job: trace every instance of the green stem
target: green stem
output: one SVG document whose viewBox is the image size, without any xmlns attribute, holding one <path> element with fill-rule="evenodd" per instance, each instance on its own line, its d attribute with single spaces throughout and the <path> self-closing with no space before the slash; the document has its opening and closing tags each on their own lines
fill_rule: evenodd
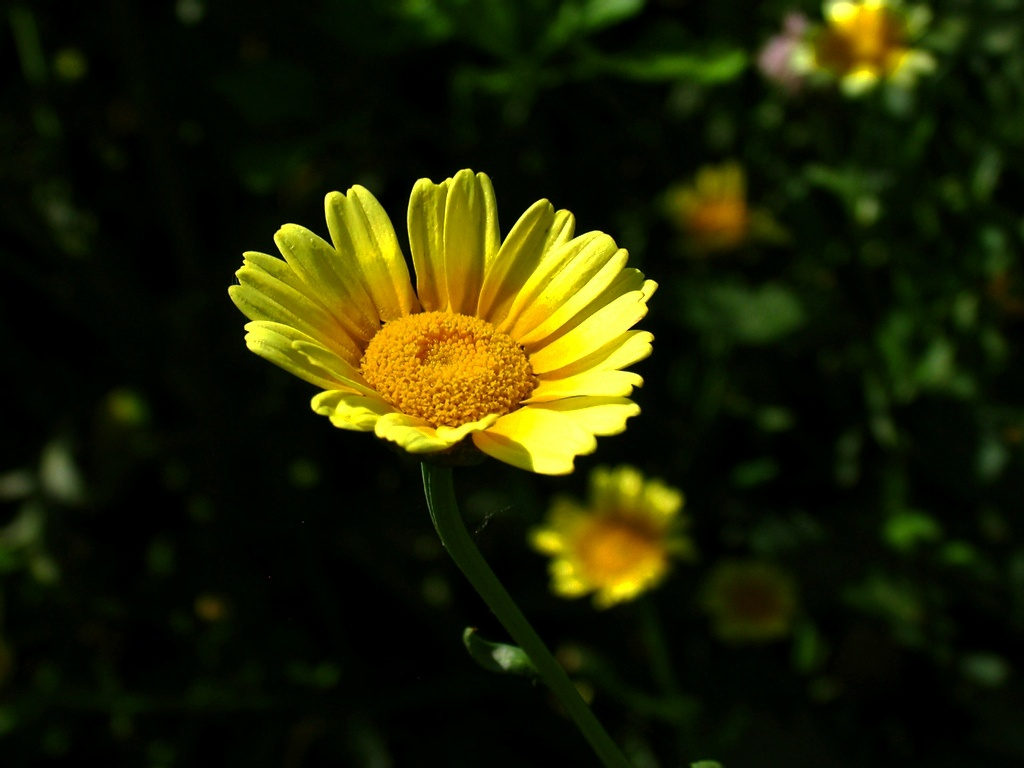
<svg viewBox="0 0 1024 768">
<path fill-rule="evenodd" d="M 660 618 L 652 595 L 647 594 L 640 599 L 638 607 L 641 615 L 641 623 L 644 640 L 651 666 L 652 676 L 666 698 L 674 703 L 680 700 L 680 691 Z M 690 719 L 678 716 L 674 721 L 674 732 L 678 756 L 686 755 L 686 745 L 693 741 L 691 732 Z"/>
<path fill-rule="evenodd" d="M 427 505 L 435 528 L 443 544 L 456 564 L 491 609 L 519 647 L 526 653 L 540 677 L 556 696 L 606 768 L 629 768 L 629 763 L 586 704 L 564 670 L 549 651 L 491 569 L 470 537 L 456 503 L 451 468 L 423 462 L 421 466 Z"/>
<path fill-rule="evenodd" d="M 679 696 L 679 689 L 675 676 L 660 620 L 652 598 L 649 594 L 642 597 L 638 602 L 638 606 L 641 617 L 642 631 L 651 666 L 652 675 L 664 694 L 671 697 Z"/>
</svg>

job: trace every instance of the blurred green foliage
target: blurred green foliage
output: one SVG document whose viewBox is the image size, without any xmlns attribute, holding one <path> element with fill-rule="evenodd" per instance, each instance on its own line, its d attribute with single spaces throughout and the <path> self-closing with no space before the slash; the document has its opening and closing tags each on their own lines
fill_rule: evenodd
<svg viewBox="0 0 1024 768">
<path fill-rule="evenodd" d="M 505 228 L 539 196 L 576 213 L 580 230 L 606 230 L 661 287 L 642 326 L 655 331 L 655 356 L 642 364 L 641 415 L 566 479 L 539 478 L 489 463 L 456 476 L 475 538 L 546 638 L 564 643 L 562 659 L 638 767 L 687 764 L 707 754 L 730 766 L 1013 765 L 1024 762 L 1021 636 L 1024 631 L 1024 397 L 1024 23 L 1019 0 L 937 0 L 923 41 L 938 65 L 913 91 L 884 89 L 853 102 L 828 89 L 788 93 L 764 80 L 754 62 L 790 9 L 821 18 L 815 1 L 545 0 L 326 0 L 298 7 L 251 1 L 69 4 L 45 0 L 7 4 L 2 17 L 0 320 L 8 392 L 0 451 L 0 752 L 5 766 L 112 765 L 459 766 L 584 765 L 586 747 L 540 691 L 521 678 L 481 671 L 458 640 L 466 624 L 497 641 L 503 634 L 445 558 L 431 531 L 414 464 L 366 435 L 339 432 L 308 410 L 309 387 L 247 353 L 226 289 L 245 249 L 272 251 L 272 232 L 290 220 L 322 232 L 321 199 L 327 191 L 365 183 L 400 224 L 413 181 L 471 167 L 493 177 Z M 544 564 L 523 539 L 554 493 L 582 489 L 587 468 L 626 460 L 686 491 L 700 563 L 679 568 L 654 596 L 676 689 L 650 672 L 650 635 L 635 604 L 603 612 L 547 594 Z M 665 190 L 707 164 L 733 159 L 745 167 L 750 202 L 769 213 L 790 236 L 698 260 L 659 204 Z M 735 648 L 717 641 L 697 603 L 698 585 L 717 561 L 739 555 L 773 561 L 799 584 L 800 613 L 787 640 Z"/>
</svg>

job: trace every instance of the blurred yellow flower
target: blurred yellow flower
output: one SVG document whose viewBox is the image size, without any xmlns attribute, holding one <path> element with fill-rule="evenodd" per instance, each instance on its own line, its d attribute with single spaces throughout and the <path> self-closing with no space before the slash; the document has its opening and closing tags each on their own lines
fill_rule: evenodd
<svg viewBox="0 0 1024 768">
<path fill-rule="evenodd" d="M 636 468 L 621 466 L 617 468 L 597 468 L 591 472 L 588 502 L 584 505 L 569 497 L 557 497 L 553 502 L 544 524 L 530 531 L 530 542 L 535 549 L 553 558 L 549 566 L 552 592 L 572 599 L 592 592 L 595 607 L 604 608 L 633 598 L 658 584 L 669 571 L 671 557 L 690 557 L 693 552 L 691 543 L 680 533 L 685 521 L 680 512 L 684 502 L 682 493 L 657 480 L 647 479 Z"/>
<path fill-rule="evenodd" d="M 195 598 L 194 603 L 194 610 L 197 617 L 206 622 L 213 623 L 223 620 L 228 615 L 228 607 L 225 601 L 221 596 L 210 593 L 202 593 Z"/>
<path fill-rule="evenodd" d="M 626 265 L 627 255 L 606 233 L 590 232 L 574 237 L 574 217 L 542 200 L 529 207 L 502 242 L 493 190 L 488 176 L 465 170 L 439 184 L 421 178 L 412 189 L 408 212 L 410 249 L 417 280 L 415 291 L 391 221 L 371 192 L 360 186 L 327 195 L 325 203 L 331 244 L 294 223 L 283 226 L 274 237 L 284 259 L 249 251 L 229 296 L 248 318 L 246 342 L 250 350 L 324 390 L 312 399 L 312 408 L 339 428 L 372 432 L 414 454 L 442 454 L 469 440 L 480 452 L 521 468 L 551 475 L 572 472 L 574 457 L 596 449 L 596 436 L 620 433 L 639 409 L 628 397 L 642 378 L 623 369 L 650 354 L 652 334 L 631 329 L 645 314 L 656 284 Z"/>
<path fill-rule="evenodd" d="M 839 79 L 842 90 L 852 95 L 866 92 L 883 80 L 905 85 L 911 84 L 918 75 L 929 72 L 934 68 L 934 61 L 930 54 L 909 45 L 924 22 L 923 12 L 917 9 L 911 14 L 896 0 L 831 0 L 824 5 L 825 27 L 811 38 L 811 44 L 802 55 L 806 68 L 825 72 Z"/>
<path fill-rule="evenodd" d="M 782 232 L 766 213 L 748 206 L 745 173 L 737 162 L 728 162 L 720 165 L 708 165 L 700 168 L 691 184 L 674 185 L 666 192 L 665 207 L 668 217 L 686 236 L 688 246 L 697 253 L 733 250 L 752 239 L 778 239 Z"/>
<path fill-rule="evenodd" d="M 789 633 L 797 606 L 796 589 L 790 577 L 777 567 L 764 562 L 728 560 L 717 564 L 712 570 L 702 590 L 702 606 L 711 615 L 715 633 L 724 640 L 734 642 L 752 642 L 773 640 Z"/>
</svg>

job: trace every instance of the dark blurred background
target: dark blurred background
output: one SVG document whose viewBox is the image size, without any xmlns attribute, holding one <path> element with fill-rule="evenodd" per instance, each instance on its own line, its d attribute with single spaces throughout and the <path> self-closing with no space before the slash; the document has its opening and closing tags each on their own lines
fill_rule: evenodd
<svg viewBox="0 0 1024 768">
<path fill-rule="evenodd" d="M 563 478 L 538 477 L 492 462 L 455 473 L 465 514 L 485 555 L 591 696 L 595 709 L 638 768 L 680 766 L 704 756 L 738 767 L 1024 765 L 1022 465 L 1024 367 L 1019 357 L 1024 321 L 1024 5 L 1014 0 L 935 2 L 924 39 L 938 66 L 913 89 L 850 99 L 831 88 L 788 93 L 758 72 L 756 54 L 794 8 L 820 21 L 817 2 L 643 0 L 447 0 L 268 2 L 34 2 L 2 6 L 0 105 L 0 335 L 6 392 L 0 448 L 0 762 L 5 766 L 496 766 L 597 764 L 542 688 L 477 668 L 458 639 L 468 624 L 495 640 L 505 636 L 439 548 L 424 506 L 416 463 L 368 435 L 335 430 L 307 406 L 314 389 L 245 350 L 241 316 L 226 296 L 245 249 L 272 252 L 276 227 L 294 221 L 325 235 L 323 194 L 361 183 L 378 195 L 403 239 L 408 192 L 420 176 L 441 180 L 465 166 L 492 176 L 504 231 L 539 197 L 575 213 L 579 231 L 606 230 L 660 286 L 642 326 L 656 333 L 654 356 L 642 363 L 641 415 Z M 684 490 L 699 560 L 681 565 L 648 601 L 602 611 L 549 593 L 544 560 L 525 541 L 555 492 L 583 494 L 589 468 L 626 461 Z M 724 643 L 700 604 L 701 584 L 724 557 L 771 562 L 794 581 L 799 607 L 785 637 L 770 642 Z M 749 201 L 776 224 L 774 237 L 696 256 L 665 206 L 665 190 L 724 160 L 744 167 Z M 664 697 L 651 677 L 642 610 L 658 612 L 682 693 Z"/>
</svg>

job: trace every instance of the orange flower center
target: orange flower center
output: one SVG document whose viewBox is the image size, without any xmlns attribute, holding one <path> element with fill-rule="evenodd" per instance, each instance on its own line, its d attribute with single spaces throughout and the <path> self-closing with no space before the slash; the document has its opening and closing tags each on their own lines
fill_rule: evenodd
<svg viewBox="0 0 1024 768">
<path fill-rule="evenodd" d="M 906 36 L 905 24 L 901 16 L 886 7 L 863 7 L 854 10 L 851 16 L 836 23 L 821 35 L 816 44 L 816 57 L 823 66 L 838 73 L 843 74 L 858 68 L 866 68 L 879 73 L 889 73 L 896 68 L 903 53 Z"/>
<path fill-rule="evenodd" d="M 658 532 L 642 521 L 615 516 L 603 516 L 592 519 L 580 534 L 575 544 L 578 560 L 589 581 L 603 587 L 614 585 L 639 573 L 656 572 L 665 561 L 666 554 L 662 539 Z"/>
<path fill-rule="evenodd" d="M 696 234 L 706 238 L 715 238 L 724 247 L 735 246 L 742 242 L 747 232 L 748 220 L 748 213 L 745 200 L 740 197 L 703 201 L 690 212 L 687 224 L 689 229 Z"/>
<path fill-rule="evenodd" d="M 524 350 L 511 338 L 480 318 L 445 312 L 425 312 L 388 321 L 370 341 L 361 360 L 361 373 L 368 384 L 402 413 L 421 418 L 433 425 L 454 427 L 478 420 L 488 415 L 509 413 L 528 397 L 536 385 L 536 379 Z"/>
</svg>

